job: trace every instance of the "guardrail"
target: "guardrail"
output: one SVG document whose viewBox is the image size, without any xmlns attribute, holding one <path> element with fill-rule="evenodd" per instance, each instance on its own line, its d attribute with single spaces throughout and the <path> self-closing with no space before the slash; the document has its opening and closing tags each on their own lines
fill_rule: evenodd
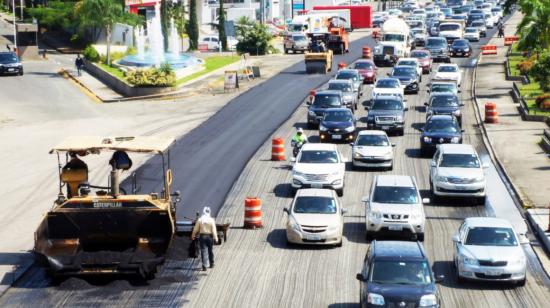
<svg viewBox="0 0 550 308">
<path fill-rule="evenodd" d="M 543 135 L 541 139 L 541 145 L 545 151 L 545 152 L 550 153 L 550 130 L 546 129 L 543 130 Z"/>
</svg>

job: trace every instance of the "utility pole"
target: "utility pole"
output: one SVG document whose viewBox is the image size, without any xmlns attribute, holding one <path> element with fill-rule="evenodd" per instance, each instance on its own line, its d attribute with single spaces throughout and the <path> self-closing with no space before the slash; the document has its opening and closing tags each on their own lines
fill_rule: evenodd
<svg viewBox="0 0 550 308">
<path fill-rule="evenodd" d="M 12 6 L 13 12 L 13 17 L 14 35 L 14 47 L 18 52 L 17 45 L 17 37 L 16 22 L 15 18 L 16 18 L 15 14 L 16 14 L 15 0 L 13 0 Z"/>
</svg>

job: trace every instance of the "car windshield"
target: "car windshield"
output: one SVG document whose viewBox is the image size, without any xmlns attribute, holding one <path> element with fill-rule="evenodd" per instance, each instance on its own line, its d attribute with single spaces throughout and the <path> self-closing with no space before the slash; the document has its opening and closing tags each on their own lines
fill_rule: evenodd
<svg viewBox="0 0 550 308">
<path fill-rule="evenodd" d="M 305 41 L 308 39 L 304 36 L 293 36 L 293 40 L 296 41 Z"/>
<path fill-rule="evenodd" d="M 359 135 L 357 139 L 356 144 L 358 146 L 389 146 L 389 142 L 388 138 L 384 135 Z"/>
<path fill-rule="evenodd" d="M 467 41 L 459 40 L 455 40 L 452 45 L 452 46 L 457 47 L 467 47 L 468 45 Z"/>
<path fill-rule="evenodd" d="M 425 52 L 418 51 L 414 51 L 412 52 L 411 52 L 410 56 L 416 58 L 425 59 L 423 58 L 428 58 L 429 56 L 429 54 Z"/>
<path fill-rule="evenodd" d="M 428 39 L 426 45 L 429 48 L 443 48 L 447 46 L 447 43 L 445 39 L 433 38 L 435 39 Z"/>
<path fill-rule="evenodd" d="M 341 72 L 337 74 L 336 79 L 350 79 L 357 80 L 358 78 L 358 77 L 355 73 L 349 72 Z"/>
<path fill-rule="evenodd" d="M 478 31 L 477 28 L 466 28 L 465 31 L 467 33 L 476 33 Z"/>
<path fill-rule="evenodd" d="M 450 96 L 444 95 L 436 95 L 438 96 L 434 96 L 431 98 L 430 105 L 433 107 L 454 107 L 458 106 L 458 99 L 457 97 L 453 95 L 454 96 L 448 95 Z"/>
<path fill-rule="evenodd" d="M 440 167 L 457 168 L 479 168 L 480 166 L 479 160 L 475 154 L 444 154 L 439 165 Z"/>
<path fill-rule="evenodd" d="M 337 107 L 341 106 L 340 97 L 336 95 L 326 95 L 318 94 L 317 96 L 316 94 L 314 101 L 313 106 L 323 108 Z"/>
<path fill-rule="evenodd" d="M 303 214 L 332 214 L 336 213 L 337 209 L 336 203 L 334 199 L 329 197 L 307 196 L 303 196 L 301 197 L 297 197 L 293 208 L 293 212 Z"/>
<path fill-rule="evenodd" d="M 412 34 L 422 34 L 425 32 L 423 31 L 425 30 L 416 28 L 411 30 Z"/>
<path fill-rule="evenodd" d="M 345 92 L 349 92 L 353 91 L 353 90 L 350 84 L 342 83 L 329 83 L 328 89 L 331 90 L 339 90 Z"/>
<path fill-rule="evenodd" d="M 351 122 L 353 118 L 352 117 L 351 111 L 329 111 L 331 112 L 326 112 L 324 116 L 324 121 L 333 122 Z"/>
<path fill-rule="evenodd" d="M 0 54 L 0 63 L 6 64 L 13 63 L 17 63 L 18 61 L 17 57 L 13 54 L 9 53 L 4 53 L 6 54 Z"/>
<path fill-rule="evenodd" d="M 454 24 L 442 24 L 439 26 L 439 30 L 442 31 L 455 31 L 459 29 L 460 29 L 460 25 Z"/>
<path fill-rule="evenodd" d="M 396 67 L 393 69 L 392 76 L 409 76 L 416 73 L 416 71 L 414 68 L 408 67 Z"/>
<path fill-rule="evenodd" d="M 380 79 L 382 80 L 378 80 L 375 87 L 378 88 L 398 88 L 399 86 L 399 84 L 397 80 L 387 79 Z"/>
<path fill-rule="evenodd" d="M 472 21 L 472 26 L 479 27 L 484 27 L 485 25 L 486 24 L 482 21 L 474 21 L 473 23 Z"/>
<path fill-rule="evenodd" d="M 414 285 L 426 285 L 432 283 L 432 277 L 428 262 L 424 261 L 392 260 L 376 260 L 371 267 L 370 280 L 372 283 L 383 284 Z"/>
<path fill-rule="evenodd" d="M 385 99 L 375 99 L 372 104 L 372 106 L 371 110 L 400 110 L 402 109 L 402 105 L 401 101 L 397 100 Z"/>
<path fill-rule="evenodd" d="M 452 133 L 456 133 L 460 131 L 457 125 L 454 121 L 445 119 L 431 119 L 427 121 L 427 122 L 424 129 L 426 132 L 433 132 Z"/>
<path fill-rule="evenodd" d="M 393 41 L 400 42 L 405 41 L 405 35 L 399 34 L 385 34 L 383 40 L 386 41 Z"/>
<path fill-rule="evenodd" d="M 469 229 L 466 238 L 465 245 L 488 246 L 517 246 L 517 242 L 512 229 L 511 228 L 483 227 L 474 227 Z"/>
<path fill-rule="evenodd" d="M 405 60 L 403 61 L 399 61 L 398 65 L 411 66 L 417 67 L 416 66 L 418 65 L 417 62 L 410 60 Z"/>
<path fill-rule="evenodd" d="M 380 203 L 403 204 L 413 204 L 418 203 L 418 195 L 414 187 L 383 186 L 376 186 L 373 197 L 373 202 Z"/>
<path fill-rule="evenodd" d="M 454 93 L 456 90 L 456 88 L 454 84 L 433 84 L 431 87 L 431 92 L 450 92 Z"/>
<path fill-rule="evenodd" d="M 336 152 L 334 151 L 325 151 L 321 150 L 315 151 L 311 150 L 307 150 L 305 151 L 301 151 L 301 154 L 299 162 L 302 163 L 320 163 L 325 164 L 334 163 L 338 163 L 338 156 Z"/>
<path fill-rule="evenodd" d="M 442 65 L 438 68 L 438 72 L 457 72 L 457 67 L 453 66 L 448 66 Z"/>
<path fill-rule="evenodd" d="M 374 64 L 370 62 L 356 62 L 354 66 L 355 69 L 370 69 L 374 68 Z"/>
</svg>

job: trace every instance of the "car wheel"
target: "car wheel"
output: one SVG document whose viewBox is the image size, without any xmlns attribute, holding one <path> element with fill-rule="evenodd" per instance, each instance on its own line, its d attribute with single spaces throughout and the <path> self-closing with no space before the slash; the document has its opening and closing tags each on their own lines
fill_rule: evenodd
<svg viewBox="0 0 550 308">
<path fill-rule="evenodd" d="M 517 286 L 521 286 L 521 287 L 525 286 L 526 282 L 526 278 L 519 280 L 516 282 Z"/>
<path fill-rule="evenodd" d="M 297 192 L 297 188 L 293 187 L 291 187 L 291 196 L 293 197 L 295 196 Z"/>
<path fill-rule="evenodd" d="M 482 197 L 478 197 L 475 199 L 476 205 L 485 205 L 486 200 L 486 196 Z"/>
<path fill-rule="evenodd" d="M 424 233 L 420 233 L 416 234 L 416 240 L 422 242 L 424 242 Z"/>
<path fill-rule="evenodd" d="M 370 242 L 371 241 L 375 239 L 375 235 L 372 233 L 368 231 L 366 233 L 366 240 Z"/>
<path fill-rule="evenodd" d="M 289 50 L 285 48 L 284 49 L 284 53 L 287 54 L 289 53 Z"/>
<path fill-rule="evenodd" d="M 286 246 L 290 248 L 293 247 L 295 247 L 295 244 L 289 241 L 287 237 L 286 242 Z"/>
<path fill-rule="evenodd" d="M 401 128 L 398 132 L 399 136 L 404 136 L 404 127 L 402 130 Z"/>
<path fill-rule="evenodd" d="M 307 125 L 308 130 L 309 129 L 313 129 L 314 127 L 314 125 L 312 123 L 308 122 Z"/>
<path fill-rule="evenodd" d="M 357 101 L 354 105 L 354 109 L 357 110 L 358 110 L 358 106 Z"/>
<path fill-rule="evenodd" d="M 23 76 L 24 75 L 24 71 L 22 69 L 19 73 L 19 76 Z"/>
<path fill-rule="evenodd" d="M 343 243 L 343 239 L 341 239 L 341 241 L 334 246 L 336 247 L 342 247 Z"/>
<path fill-rule="evenodd" d="M 342 189 L 337 189 L 336 192 L 339 197 L 342 197 L 344 194 L 344 188 L 340 188 Z"/>
<path fill-rule="evenodd" d="M 460 276 L 457 264 L 453 262 L 455 271 L 455 274 L 456 278 L 458 284 L 466 282 L 464 278 Z"/>
<path fill-rule="evenodd" d="M 393 169 L 393 163 L 388 167 L 385 169 L 388 171 L 392 171 Z"/>
</svg>

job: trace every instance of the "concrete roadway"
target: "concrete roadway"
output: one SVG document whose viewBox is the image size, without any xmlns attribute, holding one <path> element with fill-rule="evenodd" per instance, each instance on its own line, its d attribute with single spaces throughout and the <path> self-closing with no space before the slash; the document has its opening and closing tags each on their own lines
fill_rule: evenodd
<svg viewBox="0 0 550 308">
<path fill-rule="evenodd" d="M 345 241 L 342 249 L 286 248 L 284 229 L 286 216 L 281 210 L 290 204 L 290 175 L 288 163 L 270 161 L 270 136 L 279 136 L 289 140 L 297 125 L 303 127 L 307 110 L 301 103 L 308 90 L 326 80 L 327 76 L 309 76 L 297 73 L 304 68 L 294 67 L 262 85 L 262 91 L 249 91 L 231 103 L 210 120 L 178 142 L 172 158 L 175 166 L 176 182 L 184 194 L 184 205 L 179 208 L 180 214 L 187 208 L 197 209 L 204 204 L 216 206 L 216 199 L 224 203 L 218 215 L 218 220 L 231 222 L 235 227 L 230 233 L 230 240 L 217 250 L 217 268 L 206 274 L 193 272 L 199 266 L 195 260 L 180 262 L 169 260 L 157 279 L 146 285 L 131 285 L 126 281 L 115 280 L 104 285 L 94 286 L 74 278 L 58 286 L 51 286 L 41 269 L 34 268 L 0 299 L 0 305 L 43 306 L 172 306 L 188 304 L 200 307 L 284 307 L 357 306 L 359 294 L 358 282 L 354 278 L 359 269 L 369 244 L 365 241 L 364 210 L 360 202 L 376 172 L 348 171 L 345 195 L 341 201 L 349 211 L 345 219 Z M 427 225 L 425 245 L 436 273 L 446 275 L 445 281 L 440 285 L 443 307 L 536 307 L 546 305 L 549 293 L 548 280 L 529 247 L 529 269 L 527 286 L 516 289 L 505 285 L 472 283 L 457 285 L 451 264 L 452 254 L 451 238 L 464 217 L 492 215 L 491 197 L 487 206 L 473 206 L 462 201 L 440 204 L 426 205 Z M 429 78 L 424 78 L 421 94 L 408 96 L 409 110 L 405 137 L 391 137 L 397 144 L 395 166 L 391 173 L 414 175 L 422 189 L 423 194 L 427 195 L 428 159 L 418 157 L 419 130 L 425 118 L 423 103 L 428 98 L 424 87 Z M 454 60 L 465 69 L 462 98 L 466 104 L 464 111 L 465 143 L 472 143 L 482 155 L 486 154 L 474 114 L 471 93 L 472 62 L 467 59 Z M 258 196 L 263 200 L 264 228 L 257 231 L 241 230 L 244 198 L 249 195 Z M 300 106 L 285 123 L 283 113 L 293 112 L 291 106 Z M 349 157 L 349 146 L 341 144 L 340 149 Z M 504 190 L 492 190 L 491 195 L 509 194 Z M 284 122 L 273 134 L 272 125 Z M 274 92 L 282 84 L 286 90 Z M 500 181 L 499 177 L 491 176 L 489 180 Z M 380 69 L 381 76 L 389 70 Z M 316 132 L 310 130 L 309 135 L 315 136 Z M 259 150 L 251 148 L 255 143 Z M 238 168 L 244 163 L 244 171 Z M 237 175 L 230 171 L 238 169 Z"/>
</svg>

